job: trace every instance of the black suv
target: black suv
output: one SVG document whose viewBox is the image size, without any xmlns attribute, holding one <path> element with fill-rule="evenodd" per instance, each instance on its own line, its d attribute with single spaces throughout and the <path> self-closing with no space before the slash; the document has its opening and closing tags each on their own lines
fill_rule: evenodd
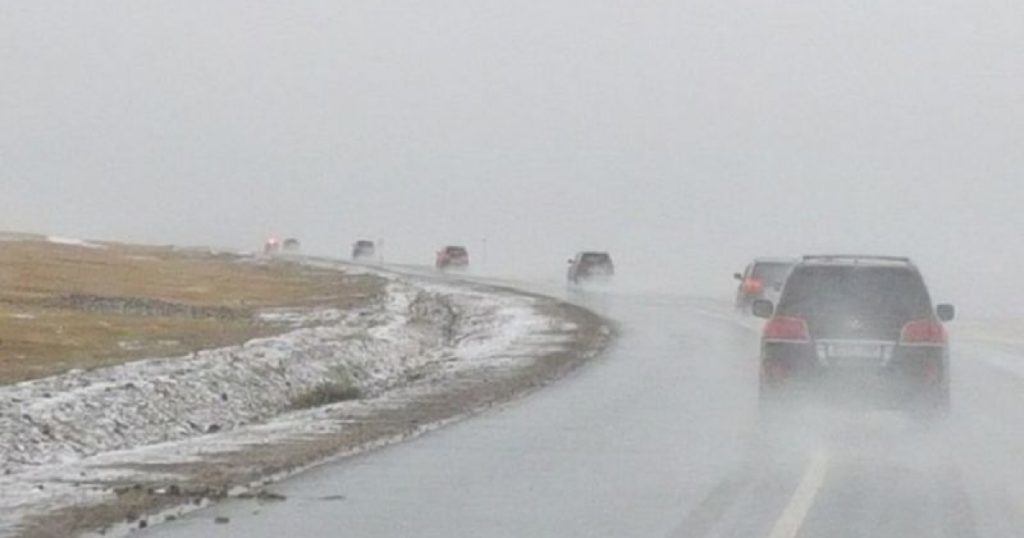
<svg viewBox="0 0 1024 538">
<path fill-rule="evenodd" d="M 352 254 L 352 259 L 356 261 L 365 260 L 370 260 L 376 255 L 376 247 L 374 242 L 369 240 L 359 240 L 353 245 Z"/>
<path fill-rule="evenodd" d="M 953 319 L 956 311 L 952 305 L 940 305 L 935 309 L 919 270 L 906 258 L 868 256 L 826 255 L 806 257 L 791 270 L 776 308 L 770 301 L 756 300 L 752 306 L 754 315 L 767 319 L 763 330 L 760 363 L 760 388 L 762 405 L 795 392 L 816 392 L 831 402 L 865 401 L 872 404 L 921 412 L 929 417 L 946 414 L 949 406 L 949 357 L 947 335 L 942 323 Z"/>
<path fill-rule="evenodd" d="M 608 281 L 614 276 L 615 270 L 613 262 L 609 254 L 605 252 L 580 252 L 573 258 L 569 260 L 569 269 L 567 275 L 568 281 L 572 284 L 579 284 L 590 281 Z"/>
</svg>

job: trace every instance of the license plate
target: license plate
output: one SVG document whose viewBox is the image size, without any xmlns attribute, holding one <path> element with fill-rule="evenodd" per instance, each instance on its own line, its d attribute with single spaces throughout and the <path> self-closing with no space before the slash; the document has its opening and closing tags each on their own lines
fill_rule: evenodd
<svg viewBox="0 0 1024 538">
<path fill-rule="evenodd" d="M 883 359 L 883 350 L 882 346 L 875 344 L 847 344 L 829 344 L 827 351 L 829 357 L 859 359 Z"/>
</svg>

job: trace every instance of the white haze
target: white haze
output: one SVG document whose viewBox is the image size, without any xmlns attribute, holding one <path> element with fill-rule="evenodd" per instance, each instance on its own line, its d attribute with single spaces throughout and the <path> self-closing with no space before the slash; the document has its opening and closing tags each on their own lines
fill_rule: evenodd
<svg viewBox="0 0 1024 538">
<path fill-rule="evenodd" d="M 0 228 L 147 242 L 207 244 L 257 249 L 266 234 L 296 235 L 315 252 L 344 254 L 356 238 L 383 238 L 389 260 L 430 263 L 437 245 L 464 242 L 480 260 L 481 238 L 488 237 L 488 270 L 560 279 L 568 256 L 582 247 L 611 250 L 625 281 L 720 296 L 731 291 L 730 275 L 753 256 L 825 251 L 855 251 L 909 254 L 919 260 L 940 298 L 955 301 L 973 316 L 1015 315 L 1021 299 L 1022 170 L 1024 166 L 1024 7 L 1016 2 L 865 1 L 843 2 L 495 0 L 373 1 L 93 1 L 7 0 L 0 4 Z"/>
</svg>

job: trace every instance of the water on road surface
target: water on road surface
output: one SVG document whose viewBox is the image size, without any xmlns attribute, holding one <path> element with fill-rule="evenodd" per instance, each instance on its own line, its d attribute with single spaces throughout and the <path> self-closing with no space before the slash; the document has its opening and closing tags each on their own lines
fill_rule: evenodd
<svg viewBox="0 0 1024 538">
<path fill-rule="evenodd" d="M 539 536 L 794 537 L 1019 536 L 1024 528 L 1024 472 L 1018 458 L 1024 454 L 1024 380 L 990 365 L 989 356 L 1012 361 L 1016 351 L 966 341 L 954 346 L 954 413 L 947 423 L 927 429 L 895 413 L 803 410 L 797 415 L 762 424 L 757 407 L 757 333 L 720 303 L 702 299 L 622 293 L 607 290 L 568 294 L 569 298 L 620 322 L 623 335 L 608 353 L 572 376 L 534 395 L 408 443 L 327 465 L 274 486 L 287 501 L 232 500 L 143 533 L 147 537 L 185 538 L 214 536 L 261 537 L 412 536 Z"/>
</svg>

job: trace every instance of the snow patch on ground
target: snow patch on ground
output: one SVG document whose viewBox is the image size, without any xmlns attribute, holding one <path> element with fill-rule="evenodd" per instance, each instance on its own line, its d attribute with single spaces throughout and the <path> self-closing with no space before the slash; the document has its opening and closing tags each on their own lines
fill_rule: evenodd
<svg viewBox="0 0 1024 538">
<path fill-rule="evenodd" d="M 9 318 L 23 320 L 33 320 L 37 318 L 37 316 L 32 314 L 22 313 L 13 313 L 8 315 Z"/>
<path fill-rule="evenodd" d="M 14 531 L 20 520 L 64 507 L 99 502 L 113 494 L 98 486 L 77 486 L 125 477 L 126 462 L 178 464 L 245 446 L 340 426 L 318 418 L 332 407 L 297 411 L 294 406 L 304 395 L 326 385 L 353 385 L 363 398 L 335 404 L 356 412 L 363 406 L 381 406 L 411 390 L 430 390 L 429 385 L 412 385 L 413 380 L 442 379 L 468 369 L 487 369 L 529 364 L 547 352 L 563 349 L 571 340 L 575 325 L 541 313 L 539 298 L 450 284 L 420 282 L 391 276 L 385 297 L 372 306 L 356 310 L 271 311 L 263 318 L 291 323 L 296 329 L 283 336 L 253 340 L 241 346 L 199 352 L 191 356 L 147 360 L 90 371 L 77 371 L 0 388 L 0 515 L 0 535 Z"/>
<path fill-rule="evenodd" d="M 0 466 L 0 473 L 11 474 L 30 466 L 69 462 L 103 452 L 180 439 L 262 421 L 286 411 L 305 392 L 327 383 L 347 382 L 350 375 L 366 393 L 378 392 L 405 368 L 429 357 L 420 353 L 423 348 L 441 340 L 441 331 L 427 324 L 410 328 L 407 313 L 388 308 L 352 311 L 333 325 L 301 329 L 279 337 L 254 340 L 242 346 L 199 352 L 191 356 L 140 361 L 109 368 L 75 372 L 0 388 Z M 367 326 L 393 327 L 400 336 L 384 340 L 370 336 Z M 341 318 L 341 313 L 314 312 L 311 319 Z M 414 291 L 392 289 L 393 296 Z"/>
<path fill-rule="evenodd" d="M 68 246 L 73 246 L 94 249 L 106 249 L 106 246 L 79 239 L 56 236 L 49 236 L 45 238 L 47 242 Z"/>
</svg>

